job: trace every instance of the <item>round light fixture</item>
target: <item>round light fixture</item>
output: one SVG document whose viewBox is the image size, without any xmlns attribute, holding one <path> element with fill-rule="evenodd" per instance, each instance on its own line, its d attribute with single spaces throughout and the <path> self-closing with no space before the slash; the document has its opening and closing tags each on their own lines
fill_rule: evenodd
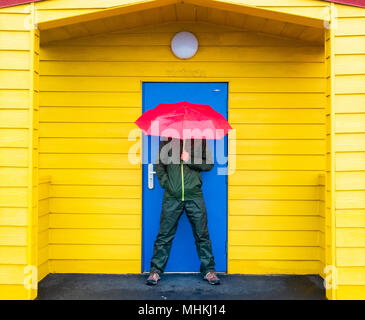
<svg viewBox="0 0 365 320">
<path fill-rule="evenodd" d="M 198 49 L 198 41 L 194 34 L 190 32 L 180 32 L 176 34 L 175 35 L 171 42 L 171 48 L 175 56 L 181 59 L 188 59 L 194 56 L 196 53 Z"/>
</svg>

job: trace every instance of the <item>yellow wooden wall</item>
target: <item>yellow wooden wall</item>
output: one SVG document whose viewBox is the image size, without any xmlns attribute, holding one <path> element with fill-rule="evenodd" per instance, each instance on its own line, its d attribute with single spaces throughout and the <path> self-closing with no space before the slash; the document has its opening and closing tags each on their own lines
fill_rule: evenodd
<svg viewBox="0 0 365 320">
<path fill-rule="evenodd" d="M 365 9 L 336 5 L 337 23 L 334 30 L 334 67 L 333 71 L 334 75 L 333 100 L 334 133 L 335 171 L 335 217 L 336 231 L 335 235 L 336 247 L 335 254 L 338 278 L 337 299 L 365 299 L 365 152 Z"/>
<path fill-rule="evenodd" d="M 38 270 L 38 281 L 42 280 L 49 272 L 49 255 L 48 251 L 49 237 L 49 213 L 50 209 L 49 202 L 50 193 L 51 181 L 50 177 L 43 177 L 39 179 L 38 198 L 38 243 L 37 247 L 38 253 L 38 258 L 37 262 Z"/>
<path fill-rule="evenodd" d="M 24 287 L 24 276 L 27 282 L 30 278 L 26 266 L 35 266 L 36 253 L 36 219 L 32 219 L 37 214 L 37 199 L 32 196 L 37 191 L 36 162 L 37 139 L 32 140 L 37 131 L 33 124 L 37 122 L 37 96 L 38 65 L 36 63 L 38 56 L 38 31 L 30 28 L 34 13 L 34 5 L 22 6 L 2 9 L 0 13 L 0 298 L 10 298 L 27 299 L 35 297 L 35 290 L 29 290 Z"/>
<path fill-rule="evenodd" d="M 319 193 L 319 174 L 325 170 L 324 59 L 323 47 L 309 45 L 303 42 L 288 40 L 204 24 L 172 24 L 86 38 L 56 42 L 41 48 L 40 143 L 39 174 L 52 177 L 50 205 L 49 257 L 52 272 L 140 272 L 141 244 L 141 167 L 128 164 L 127 153 L 130 144 L 126 140 L 130 129 L 135 128 L 134 121 L 141 111 L 141 81 L 229 81 L 229 121 L 237 130 L 237 172 L 229 178 L 229 225 L 228 272 L 233 273 L 319 273 L 321 268 Z M 186 62 L 179 61 L 170 53 L 169 42 L 174 33 L 183 29 L 194 31 L 200 42 L 200 49 L 194 58 Z"/>
<path fill-rule="evenodd" d="M 334 162 L 333 141 L 334 137 L 333 124 L 334 120 L 332 111 L 333 99 L 333 89 L 334 77 L 333 73 L 334 63 L 333 65 L 334 53 L 333 49 L 334 43 L 333 30 L 329 27 L 325 33 L 325 57 L 326 79 L 326 144 L 326 170 L 324 182 L 325 195 L 324 196 L 325 202 L 322 211 L 325 217 L 325 251 L 324 260 L 326 268 L 322 270 L 322 276 L 326 281 L 326 294 L 329 299 L 335 298 L 335 290 L 332 288 L 336 285 L 335 268 L 335 243 L 334 236 L 335 232 L 334 211 L 335 210 L 334 203 Z"/>
</svg>

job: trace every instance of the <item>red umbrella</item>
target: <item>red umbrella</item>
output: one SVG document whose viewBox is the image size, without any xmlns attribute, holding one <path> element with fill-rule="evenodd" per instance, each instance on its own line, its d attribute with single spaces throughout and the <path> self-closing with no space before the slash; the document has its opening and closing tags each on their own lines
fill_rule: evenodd
<svg viewBox="0 0 365 320">
<path fill-rule="evenodd" d="M 144 133 L 148 135 L 170 137 L 180 139 L 220 139 L 226 135 L 232 128 L 223 116 L 208 105 L 196 104 L 184 101 L 176 103 L 161 103 L 156 107 L 147 111 L 135 121 L 137 125 Z"/>
</svg>

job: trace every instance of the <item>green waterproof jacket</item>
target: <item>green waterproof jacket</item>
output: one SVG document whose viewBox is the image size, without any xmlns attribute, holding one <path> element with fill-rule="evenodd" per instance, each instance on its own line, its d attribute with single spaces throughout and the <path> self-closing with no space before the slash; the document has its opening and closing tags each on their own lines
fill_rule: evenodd
<svg viewBox="0 0 365 320">
<path fill-rule="evenodd" d="M 202 193 L 201 186 L 202 186 L 201 171 L 208 171 L 212 169 L 214 165 L 212 156 L 210 152 L 205 139 L 201 140 L 196 139 L 192 140 L 187 140 L 173 139 L 169 138 L 169 140 L 161 142 L 158 155 L 156 161 L 155 168 L 161 187 L 166 190 L 164 197 L 167 198 L 175 198 L 183 201 L 196 199 L 202 197 Z M 180 160 L 183 149 L 190 153 L 190 159 L 185 162 Z"/>
</svg>

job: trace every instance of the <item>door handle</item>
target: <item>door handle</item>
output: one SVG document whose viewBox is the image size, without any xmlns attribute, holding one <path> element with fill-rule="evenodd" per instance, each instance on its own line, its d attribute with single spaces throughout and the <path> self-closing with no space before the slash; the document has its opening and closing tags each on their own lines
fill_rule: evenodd
<svg viewBox="0 0 365 320">
<path fill-rule="evenodd" d="M 154 187 L 154 174 L 155 174 L 157 173 L 153 170 L 153 168 L 154 170 L 153 165 L 152 163 L 148 164 L 148 189 L 153 189 Z"/>
</svg>

